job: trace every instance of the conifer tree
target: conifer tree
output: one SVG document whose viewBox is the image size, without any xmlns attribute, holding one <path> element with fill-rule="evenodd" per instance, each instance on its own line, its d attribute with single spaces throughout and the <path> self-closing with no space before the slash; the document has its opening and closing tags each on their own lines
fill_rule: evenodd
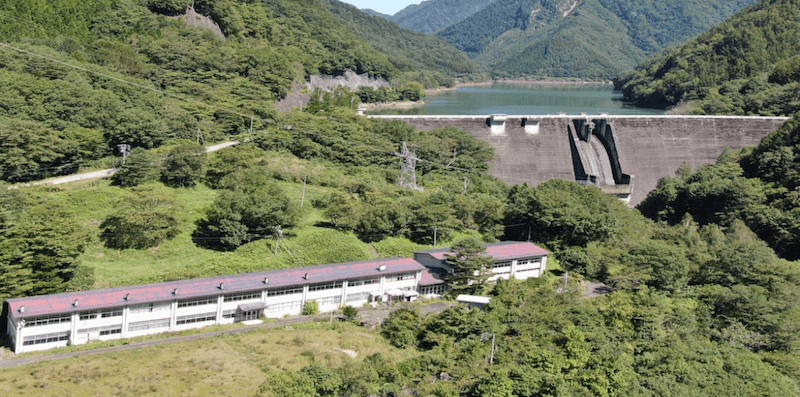
<svg viewBox="0 0 800 397">
<path fill-rule="evenodd" d="M 445 262 L 454 272 L 446 278 L 451 288 L 451 293 L 456 294 L 478 294 L 482 292 L 485 283 L 491 274 L 490 267 L 493 263 L 493 259 L 487 255 L 486 250 L 478 239 L 472 238 L 467 238 L 457 241 L 452 248 L 452 254 L 445 255 Z"/>
</svg>

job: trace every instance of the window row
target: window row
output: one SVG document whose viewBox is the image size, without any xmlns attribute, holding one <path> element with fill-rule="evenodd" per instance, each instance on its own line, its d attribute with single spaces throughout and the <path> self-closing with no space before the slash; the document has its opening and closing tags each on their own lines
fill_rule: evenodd
<svg viewBox="0 0 800 397">
<path fill-rule="evenodd" d="M 541 258 L 529 258 L 527 259 L 522 259 L 518 260 L 517 264 L 518 266 L 532 264 L 537 264 L 541 263 Z"/>
<path fill-rule="evenodd" d="M 28 336 L 23 337 L 23 346 L 32 345 L 65 341 L 69 339 L 69 334 L 68 330 L 63 332 L 51 333 L 47 334 Z"/>
<path fill-rule="evenodd" d="M 288 287 L 281 288 L 268 290 L 268 296 L 277 296 L 288 295 L 292 294 L 303 293 L 303 286 L 292 286 Z"/>
<path fill-rule="evenodd" d="M 216 321 L 216 312 L 211 312 L 209 313 L 204 313 L 177 317 L 176 325 L 188 324 L 192 323 L 210 321 Z"/>
<path fill-rule="evenodd" d="M 233 310 L 227 310 L 223 311 L 223 318 L 233 318 L 235 317 L 236 309 L 231 309 Z"/>
<path fill-rule="evenodd" d="M 336 296 L 332 297 L 328 297 L 316 299 L 315 300 L 319 306 L 337 305 L 338 306 L 340 304 L 341 300 L 341 296 Z"/>
<path fill-rule="evenodd" d="M 212 304 L 218 304 L 218 297 L 203 297 L 201 298 L 197 298 L 181 300 L 178 301 L 178 308 L 187 307 L 198 306 Z"/>
<path fill-rule="evenodd" d="M 122 325 L 110 325 L 112 326 L 95 327 L 91 328 L 80 329 L 76 332 L 79 334 L 97 332 L 101 335 L 121 334 Z"/>
<path fill-rule="evenodd" d="M 402 274 L 394 275 L 386 277 L 386 282 L 391 282 L 407 280 L 412 280 L 416 278 L 416 273 L 404 273 Z"/>
<path fill-rule="evenodd" d="M 511 261 L 500 261 L 502 262 L 498 262 L 491 264 L 493 265 L 488 266 L 489 269 L 492 269 L 506 267 L 510 267 L 511 265 Z"/>
<path fill-rule="evenodd" d="M 160 328 L 168 328 L 170 325 L 170 318 L 163 319 L 151 320 L 146 321 L 132 322 L 128 325 L 128 332 L 140 331 L 145 330 Z"/>
<path fill-rule="evenodd" d="M 238 301 L 254 299 L 261 299 L 261 295 L 262 295 L 261 291 L 253 291 L 249 292 L 224 295 L 224 302 L 234 301 Z"/>
<path fill-rule="evenodd" d="M 363 301 L 368 300 L 370 294 L 367 292 L 363 292 L 361 293 L 347 294 L 346 297 L 346 302 L 350 302 Z"/>
<path fill-rule="evenodd" d="M 67 323 L 71 321 L 71 315 L 66 315 L 52 316 L 42 317 L 38 317 L 30 319 L 26 319 L 25 322 L 24 327 L 34 327 L 55 324 L 63 323 Z"/>
<path fill-rule="evenodd" d="M 134 306 L 130 307 L 129 312 L 131 314 L 143 313 L 160 311 L 171 310 L 171 303 L 167 302 L 168 303 L 153 303 L 141 305 Z"/>
<path fill-rule="evenodd" d="M 314 284 L 309 285 L 309 292 L 314 291 L 342 288 L 342 284 L 344 284 L 340 281 L 333 281 L 335 282 L 331 282 Z"/>
<path fill-rule="evenodd" d="M 366 279 L 358 279 L 350 281 L 348 281 L 348 287 L 355 286 L 378 284 L 380 283 L 380 278 L 368 278 Z"/>
<path fill-rule="evenodd" d="M 292 302 L 288 302 L 269 305 L 265 308 L 264 313 L 275 313 L 287 311 L 297 311 L 301 309 L 302 303 L 301 301 L 296 301 Z"/>
</svg>

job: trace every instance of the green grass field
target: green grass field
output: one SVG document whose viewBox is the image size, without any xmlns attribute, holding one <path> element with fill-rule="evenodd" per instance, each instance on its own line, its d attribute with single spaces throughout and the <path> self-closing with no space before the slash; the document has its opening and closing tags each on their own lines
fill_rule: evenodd
<svg viewBox="0 0 800 397">
<path fill-rule="evenodd" d="M 433 247 L 414 243 L 404 237 L 388 237 L 375 243 L 364 243 L 352 233 L 318 226 L 327 220 L 323 211 L 312 206 L 314 200 L 332 192 L 334 188 L 311 185 L 306 186 L 302 216 L 298 226 L 288 230 L 280 240 L 277 255 L 275 253 L 276 239 L 268 238 L 246 244 L 231 252 L 221 252 L 199 247 L 192 242 L 191 235 L 195 228 L 195 222 L 203 217 L 206 209 L 212 205 L 217 192 L 203 185 L 174 190 L 185 207 L 178 215 L 182 222 L 182 232 L 174 238 L 163 242 L 157 247 L 141 250 L 119 250 L 106 248 L 99 237 L 99 226 L 106 217 L 114 212 L 119 200 L 125 196 L 125 189 L 111 185 L 106 179 L 47 188 L 46 194 L 62 199 L 73 209 L 78 219 L 94 233 L 95 237 L 79 259 L 81 263 L 94 269 L 95 281 L 94 288 L 101 288 L 276 269 L 353 261 L 392 256 L 411 256 L 413 251 Z M 299 204 L 303 195 L 303 183 L 279 182 L 289 196 Z M 440 246 L 448 242 L 441 241 Z"/>
<path fill-rule="evenodd" d="M 102 354 L 51 361 L 4 369 L 0 374 L 0 396 L 135 396 L 147 395 L 170 396 L 251 396 L 265 379 L 264 371 L 282 369 L 293 371 L 315 362 L 321 363 L 328 367 L 339 367 L 353 360 L 359 361 L 373 353 L 380 353 L 388 358 L 406 359 L 416 354 L 414 350 L 399 350 L 390 346 L 377 332 L 348 323 L 308 323 L 285 328 L 261 329 L 244 333 Z M 353 358 L 335 349 L 352 350 L 358 354 Z"/>
</svg>

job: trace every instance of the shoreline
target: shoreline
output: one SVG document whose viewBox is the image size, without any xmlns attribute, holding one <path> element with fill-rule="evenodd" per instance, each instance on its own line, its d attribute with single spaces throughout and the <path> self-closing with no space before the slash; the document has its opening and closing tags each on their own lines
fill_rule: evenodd
<svg viewBox="0 0 800 397">
<path fill-rule="evenodd" d="M 424 100 L 418 101 L 409 101 L 387 102 L 365 103 L 360 103 L 359 108 L 364 108 L 364 111 L 368 111 L 380 109 L 409 109 L 423 106 L 426 104 Z"/>
<path fill-rule="evenodd" d="M 473 87 L 490 86 L 494 84 L 505 84 L 528 85 L 613 85 L 613 82 L 609 81 L 583 81 L 577 80 L 573 81 L 565 80 L 538 80 L 516 79 L 498 79 L 484 82 L 472 82 L 458 83 L 451 87 L 442 87 L 424 90 L 426 95 L 435 94 L 443 92 L 453 91 L 465 87 Z"/>
</svg>

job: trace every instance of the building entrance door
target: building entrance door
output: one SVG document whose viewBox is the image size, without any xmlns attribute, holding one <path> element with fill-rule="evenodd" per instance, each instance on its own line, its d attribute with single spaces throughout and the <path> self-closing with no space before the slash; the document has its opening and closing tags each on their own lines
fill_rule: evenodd
<svg viewBox="0 0 800 397">
<path fill-rule="evenodd" d="M 242 321 L 255 320 L 259 319 L 261 317 L 260 314 L 260 310 L 250 310 L 248 311 L 243 311 L 242 314 Z"/>
</svg>

